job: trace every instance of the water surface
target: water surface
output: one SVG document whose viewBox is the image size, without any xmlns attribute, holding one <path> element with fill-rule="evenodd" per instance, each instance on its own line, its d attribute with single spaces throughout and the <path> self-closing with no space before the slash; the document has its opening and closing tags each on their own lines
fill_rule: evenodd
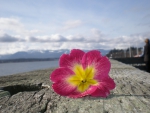
<svg viewBox="0 0 150 113">
<path fill-rule="evenodd" d="M 19 73 L 32 71 L 41 69 L 45 69 L 54 67 L 58 67 L 58 60 L 54 60 L 56 61 L 42 61 L 30 62 L 26 62 L 10 63 L 0 63 L 0 76 L 3 76 L 15 74 Z"/>
</svg>

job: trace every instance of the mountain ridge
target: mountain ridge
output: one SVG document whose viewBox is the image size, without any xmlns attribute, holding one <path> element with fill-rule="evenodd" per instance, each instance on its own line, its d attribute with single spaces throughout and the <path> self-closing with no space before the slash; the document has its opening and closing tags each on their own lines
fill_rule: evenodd
<svg viewBox="0 0 150 113">
<path fill-rule="evenodd" d="M 62 49 L 58 50 L 36 50 L 22 51 L 17 52 L 13 54 L 0 55 L 0 60 L 11 59 L 23 59 L 38 58 L 42 59 L 47 58 L 59 58 L 62 54 L 66 53 L 67 54 L 71 51 L 68 49 Z M 98 49 L 96 49 L 100 51 L 103 56 L 104 56 L 111 50 Z M 86 52 L 89 51 L 91 50 L 89 50 L 82 50 Z"/>
</svg>

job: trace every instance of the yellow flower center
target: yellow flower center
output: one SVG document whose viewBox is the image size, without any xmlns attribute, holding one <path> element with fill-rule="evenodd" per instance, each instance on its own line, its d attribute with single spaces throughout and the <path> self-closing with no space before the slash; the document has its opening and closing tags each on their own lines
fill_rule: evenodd
<svg viewBox="0 0 150 113">
<path fill-rule="evenodd" d="M 82 66 L 80 65 L 75 65 L 73 70 L 75 74 L 68 78 L 67 79 L 67 80 L 71 85 L 76 86 L 78 91 L 81 92 L 83 92 L 87 90 L 90 86 L 91 85 L 96 85 L 98 82 L 94 79 L 95 71 L 94 67 L 93 66 L 89 66 L 84 70 Z"/>
</svg>

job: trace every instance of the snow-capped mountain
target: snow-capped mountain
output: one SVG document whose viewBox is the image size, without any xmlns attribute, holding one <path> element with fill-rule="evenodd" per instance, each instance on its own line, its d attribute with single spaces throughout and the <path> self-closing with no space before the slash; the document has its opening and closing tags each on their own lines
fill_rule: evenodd
<svg viewBox="0 0 150 113">
<path fill-rule="evenodd" d="M 0 56 L 1 61 L 3 59 L 12 59 L 27 58 L 59 58 L 62 54 L 66 53 L 67 54 L 71 51 L 67 49 L 63 49 L 61 50 L 43 50 L 41 51 L 37 50 L 23 51 L 17 52 L 13 54 L 0 55 Z M 110 50 L 106 50 L 100 49 L 98 50 L 101 51 L 102 55 L 106 55 L 109 51 Z M 86 52 L 90 50 L 84 50 Z"/>
</svg>

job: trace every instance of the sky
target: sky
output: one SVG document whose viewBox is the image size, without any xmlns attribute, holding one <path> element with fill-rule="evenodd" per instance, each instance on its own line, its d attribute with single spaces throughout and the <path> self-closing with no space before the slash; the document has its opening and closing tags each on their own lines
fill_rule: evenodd
<svg viewBox="0 0 150 113">
<path fill-rule="evenodd" d="M 19 51 L 40 50 L 44 50 L 73 49 L 85 49 L 89 50 L 98 49 L 103 49 L 108 50 L 116 48 L 117 49 L 125 49 L 131 46 L 138 47 L 144 46 L 144 38 L 150 38 L 150 0 L 0 0 L 0 54 L 11 54 Z"/>
</svg>

